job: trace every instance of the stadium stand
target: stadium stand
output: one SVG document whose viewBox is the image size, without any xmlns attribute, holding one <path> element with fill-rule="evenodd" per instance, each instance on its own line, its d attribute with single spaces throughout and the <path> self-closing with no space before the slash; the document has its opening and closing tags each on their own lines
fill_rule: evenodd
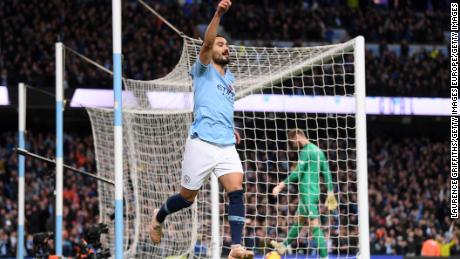
<svg viewBox="0 0 460 259">
<path fill-rule="evenodd" d="M 369 144 L 369 177 L 371 244 L 372 254 L 401 255 L 420 255 L 423 241 L 431 237 L 438 237 L 443 242 L 449 243 L 452 239 L 447 234 L 450 227 L 448 204 L 448 178 L 446 173 L 450 162 L 447 155 L 449 148 L 447 141 L 435 141 L 428 138 L 410 138 L 396 139 L 376 137 Z M 280 236 L 286 235 L 286 228 L 265 228 L 265 220 L 275 220 L 269 216 L 275 208 L 269 205 L 267 211 L 265 206 L 257 207 L 256 204 L 265 204 L 274 198 L 269 194 L 274 186 L 260 183 L 262 178 L 271 177 L 277 168 L 281 168 L 286 173 L 290 165 L 284 162 L 274 163 L 264 163 L 268 155 L 272 161 L 284 160 L 288 154 L 294 160 L 296 155 L 279 152 L 278 154 L 252 154 L 256 163 L 246 162 L 246 193 L 256 193 L 256 195 L 247 195 L 247 211 L 251 214 L 257 212 L 260 216 L 248 219 L 252 222 L 247 224 L 245 241 L 248 246 L 266 247 L 268 238 L 274 237 L 276 230 Z M 64 203 L 65 241 L 64 251 L 65 255 L 73 255 L 76 251 L 79 237 L 85 228 L 97 222 L 99 217 L 96 182 L 68 172 L 65 179 Z M 0 257 L 14 257 L 16 243 L 16 231 L 17 167 L 16 156 L 13 152 L 15 134 L 11 132 L 1 133 L 0 154 Z M 27 249 L 30 256 L 31 250 L 31 233 L 50 231 L 52 224 L 52 202 L 53 177 L 49 170 L 43 163 L 27 159 L 26 185 L 27 195 L 26 203 Z M 66 164 L 85 170 L 94 170 L 95 166 L 92 137 L 88 136 L 78 136 L 66 135 L 65 140 Z M 53 157 L 54 136 L 48 133 L 29 133 L 27 145 L 31 151 Z M 306 247 L 306 242 L 312 242 L 307 238 L 299 238 L 294 248 Z M 451 249 L 452 254 L 460 252 L 460 244 L 456 243 Z M 291 199 L 290 204 L 296 204 L 297 195 L 282 198 Z M 331 229 L 330 235 L 339 235 L 338 230 Z M 294 213 L 297 207 L 293 206 L 287 209 Z M 331 244 L 332 253 L 338 244 Z"/>
<path fill-rule="evenodd" d="M 447 44 L 443 29 L 448 21 L 447 9 L 448 1 L 401 1 L 400 7 L 393 4 L 374 5 L 369 1 L 362 1 L 355 5 L 339 1 L 322 1 L 321 5 L 313 1 L 263 1 L 262 6 L 250 1 L 243 1 L 245 10 L 238 6 L 223 20 L 223 28 L 233 39 L 288 40 L 299 44 L 303 42 L 327 42 L 331 33 L 342 29 L 348 37 L 364 35 L 368 42 L 378 44 L 381 48 L 379 55 L 367 54 L 367 72 L 369 95 L 433 96 L 444 96 L 442 89 L 426 86 L 434 84 L 445 86 L 443 79 L 447 80 L 447 68 L 443 65 L 447 57 L 437 49 L 410 54 L 406 50 L 413 44 Z M 60 40 L 73 49 L 93 59 L 107 68 L 111 68 L 111 17 L 105 1 L 87 1 L 69 2 L 32 0 L 26 2 L 14 0 L 12 4 L 0 3 L 0 15 L 4 17 L 1 30 L 2 48 L 0 55 L 0 65 L 1 85 L 15 86 L 21 80 L 37 86 L 49 87 L 54 84 L 54 42 Z M 181 48 L 181 39 L 134 1 L 126 1 L 123 11 L 124 41 L 124 75 L 136 79 L 151 79 L 163 76 L 177 63 Z M 199 37 L 200 31 L 196 25 L 205 22 L 213 9 L 212 5 L 195 1 L 153 1 L 155 8 L 180 29 L 190 36 Z M 67 66 L 67 85 L 72 88 L 82 87 L 111 88 L 111 78 L 98 72 L 94 67 L 84 65 L 80 60 L 69 58 Z M 390 43 L 398 43 L 402 53 L 395 54 L 385 48 Z M 382 87 L 381 83 L 389 80 L 389 87 Z M 290 15 L 282 14 L 275 10 L 283 10 Z M 262 19 L 270 22 L 261 23 Z M 302 19 L 298 18 L 301 11 Z"/>
</svg>

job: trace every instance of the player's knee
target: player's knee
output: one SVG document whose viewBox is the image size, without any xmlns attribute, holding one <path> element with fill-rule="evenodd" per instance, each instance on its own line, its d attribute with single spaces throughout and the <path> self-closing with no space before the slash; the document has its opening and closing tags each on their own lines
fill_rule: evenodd
<svg viewBox="0 0 460 259">
<path fill-rule="evenodd" d="M 184 190 L 184 188 L 182 188 L 179 193 L 181 196 L 182 197 L 191 203 L 193 203 L 197 194 L 197 191 L 188 190 Z"/>
<path fill-rule="evenodd" d="M 181 195 L 181 197 L 188 201 L 190 204 L 194 204 L 193 203 L 195 199 L 195 196 L 185 196 Z"/>
<path fill-rule="evenodd" d="M 238 180 L 232 179 L 232 181 L 227 182 L 224 186 L 226 192 L 229 193 L 240 191 L 242 191 L 243 188 L 242 183 L 242 178 L 240 182 L 239 178 Z"/>
<path fill-rule="evenodd" d="M 243 178 L 244 174 L 236 172 L 234 173 L 230 173 L 223 175 L 219 177 L 219 181 L 222 185 L 227 193 L 233 192 L 235 191 L 242 190 Z"/>
<path fill-rule="evenodd" d="M 227 193 L 229 198 L 230 204 L 243 204 L 243 197 L 244 193 L 242 189 L 243 188 L 235 190 Z"/>
<path fill-rule="evenodd" d="M 226 188 L 226 192 L 229 193 L 235 192 L 241 190 L 242 192 L 243 187 L 242 189 L 242 184 L 234 184 L 236 185 L 229 186 Z"/>
</svg>

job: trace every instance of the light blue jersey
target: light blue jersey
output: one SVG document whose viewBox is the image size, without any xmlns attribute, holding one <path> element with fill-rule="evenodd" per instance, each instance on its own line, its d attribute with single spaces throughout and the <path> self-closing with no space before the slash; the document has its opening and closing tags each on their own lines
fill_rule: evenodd
<svg viewBox="0 0 460 259">
<path fill-rule="evenodd" d="M 197 135 L 201 139 L 213 143 L 221 145 L 230 145 L 235 144 L 233 113 L 234 111 L 234 101 L 235 93 L 233 86 L 235 79 L 234 75 L 227 69 L 224 77 L 221 75 L 212 64 L 204 65 L 198 59 L 189 71 L 193 79 L 194 93 L 194 119 L 190 131 L 191 136 Z"/>
</svg>

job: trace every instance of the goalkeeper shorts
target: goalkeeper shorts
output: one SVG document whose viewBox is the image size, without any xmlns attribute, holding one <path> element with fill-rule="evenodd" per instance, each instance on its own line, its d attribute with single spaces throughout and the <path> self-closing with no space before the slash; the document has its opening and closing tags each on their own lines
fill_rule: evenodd
<svg viewBox="0 0 460 259">
<path fill-rule="evenodd" d="M 181 186 L 190 190 L 199 190 L 203 184 L 207 181 L 212 171 L 216 176 L 218 178 L 226 174 L 233 173 L 243 173 L 242 163 L 234 145 L 228 145 L 224 146 L 218 145 L 202 140 L 197 137 L 189 137 L 186 142 L 184 155 L 182 165 Z"/>
<path fill-rule="evenodd" d="M 306 195 L 306 197 L 300 197 L 300 200 L 298 206 L 297 214 L 300 216 L 307 217 L 313 219 L 320 217 L 318 208 L 320 199 L 319 200 L 319 196 L 313 195 Z"/>
</svg>

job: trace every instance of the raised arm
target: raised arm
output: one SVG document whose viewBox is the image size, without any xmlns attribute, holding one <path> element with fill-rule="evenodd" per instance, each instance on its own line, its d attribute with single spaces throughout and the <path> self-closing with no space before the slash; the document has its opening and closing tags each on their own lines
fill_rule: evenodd
<svg viewBox="0 0 460 259">
<path fill-rule="evenodd" d="M 212 56 L 212 50 L 221 18 L 229 9 L 231 5 L 231 0 L 221 0 L 213 17 L 211 21 L 206 30 L 202 47 L 201 47 L 199 55 L 200 62 L 204 65 L 208 65 L 210 63 Z"/>
</svg>

